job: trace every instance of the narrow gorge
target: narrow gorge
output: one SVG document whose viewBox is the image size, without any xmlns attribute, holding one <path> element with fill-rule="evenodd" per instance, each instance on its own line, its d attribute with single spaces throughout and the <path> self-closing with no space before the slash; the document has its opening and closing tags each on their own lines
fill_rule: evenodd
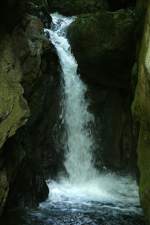
<svg viewBox="0 0 150 225">
<path fill-rule="evenodd" d="M 113 0 L 32 0 L 22 1 L 14 0 L 6 1 L 2 0 L 0 14 L 0 46 L 1 50 L 0 65 L 0 179 L 0 224 L 5 225 L 125 225 L 150 225 L 150 178 L 149 95 L 149 78 L 150 70 L 149 66 L 150 36 L 150 2 L 145 0 L 121 0 L 117 2 Z"/>
</svg>

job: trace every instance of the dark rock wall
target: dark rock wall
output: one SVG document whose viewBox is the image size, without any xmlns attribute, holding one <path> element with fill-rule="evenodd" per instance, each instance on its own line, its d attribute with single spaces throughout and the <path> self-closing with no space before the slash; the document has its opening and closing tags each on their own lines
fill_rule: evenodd
<svg viewBox="0 0 150 225">
<path fill-rule="evenodd" d="M 9 0 L 2 0 L 0 4 L 0 20 L 1 28 L 0 32 L 2 32 L 2 30 L 9 31 L 11 31 L 14 27 L 14 26 L 18 24 L 22 18 L 26 10 L 26 4 L 24 4 L 28 2 L 28 0 L 27 1 Z"/>
<path fill-rule="evenodd" d="M 138 79 L 136 87 L 134 100 L 133 102 L 132 109 L 135 121 L 138 121 L 140 127 L 140 131 L 138 143 L 138 165 L 140 172 L 140 183 L 139 181 L 141 203 L 145 213 L 147 224 L 150 224 L 150 103 L 150 47 L 150 1 L 138 1 L 138 10 L 144 12 L 144 27 L 143 31 L 142 40 L 140 39 L 138 43 L 138 56 L 137 60 L 138 68 Z"/>
<path fill-rule="evenodd" d="M 50 11 L 53 12 L 58 12 L 65 15 L 78 15 L 88 13 L 93 13 L 98 11 L 102 9 L 113 11 L 121 9 L 126 9 L 130 7 L 130 8 L 134 8 L 136 4 L 136 0 L 95 0 L 49 0 L 47 1 Z"/>
<path fill-rule="evenodd" d="M 96 165 L 99 167 L 104 164 L 107 168 L 115 169 L 126 168 L 136 168 L 136 146 L 138 133 L 136 127 L 133 122 L 130 108 L 132 97 L 132 89 L 131 80 L 133 67 L 135 59 L 136 45 L 136 32 L 137 18 L 134 10 L 128 9 L 123 9 L 113 12 L 102 10 L 96 13 L 80 15 L 70 27 L 68 33 L 72 48 L 79 66 L 79 71 L 82 78 L 89 86 L 89 94 L 91 101 L 90 110 L 95 114 L 96 124 L 94 129 L 96 140 L 98 144 L 96 152 Z"/>
<path fill-rule="evenodd" d="M 122 8 L 135 7 L 136 3 L 136 0 L 117 0 L 119 1 L 113 0 L 108 0 L 109 5 L 111 10 L 114 11 Z"/>
<path fill-rule="evenodd" d="M 44 34 L 43 28 L 52 21 L 43 2 L 37 6 L 32 2 L 6 1 L 1 9 L 7 12 L 8 18 L 3 12 L 2 21 L 0 40 L 0 46 L 1 52 L 0 63 L 1 67 L 0 76 L 0 140 L 0 210 L 1 213 L 7 201 L 7 207 L 9 208 L 14 205 L 23 206 L 35 206 L 41 201 L 45 199 L 48 195 L 48 189 L 45 180 L 44 171 L 51 170 L 51 173 L 58 170 L 58 165 L 60 166 L 57 153 L 53 148 L 51 133 L 52 128 L 55 124 L 56 118 L 59 99 L 59 91 L 57 92 L 59 85 L 58 71 L 59 63 L 53 47 Z M 8 13 L 12 10 L 14 15 Z M 44 161 L 45 157 L 49 160 Z"/>
<path fill-rule="evenodd" d="M 136 1 L 121 0 L 117 1 L 113 0 L 103 1 L 66 0 L 60 1 L 54 0 L 48 1 L 44 0 L 34 1 L 2 0 L 0 10 L 0 80 L 0 204 L 0 214 L 5 205 L 9 208 L 15 206 L 35 206 L 47 197 L 48 189 L 45 180 L 49 176 L 54 177 L 63 167 L 63 153 L 61 143 L 61 132 L 63 128 L 58 129 L 60 109 L 60 95 L 59 64 L 55 50 L 43 33 L 44 26 L 49 26 L 51 22 L 48 9 L 52 12 L 57 11 L 66 15 L 78 15 L 77 19 L 70 28 L 68 35 L 76 58 L 79 65 L 79 71 L 83 80 L 88 84 L 87 98 L 91 99 L 89 110 L 94 113 L 96 122 L 93 131 L 98 144 L 95 153 L 95 163 L 98 168 L 105 167 L 113 169 L 135 169 L 137 164 L 136 153 L 139 125 L 140 127 L 140 135 L 138 147 L 139 157 L 141 201 L 149 222 L 149 155 L 148 100 L 149 92 L 148 81 L 149 66 L 144 66 L 144 60 L 149 53 L 149 43 L 147 37 L 149 33 L 149 13 L 148 13 L 143 44 L 138 46 L 138 50 L 142 48 L 140 62 L 136 62 L 136 43 L 139 36 L 138 32 L 144 24 L 136 18 L 142 15 L 147 7 L 147 1 L 137 1 L 137 14 L 133 9 Z M 134 123 L 130 109 L 136 87 L 136 93 L 133 106 L 135 121 Z M 139 65 L 139 74 L 137 79 L 137 65 Z"/>
<path fill-rule="evenodd" d="M 126 89 L 129 87 L 131 79 L 131 72 L 135 57 L 135 28 L 136 24 L 134 11 L 130 10 L 122 10 L 112 13 L 104 10 L 99 13 L 93 14 L 84 15 L 77 18 L 75 22 L 70 26 L 69 33 L 69 38 L 71 42 L 72 48 L 78 62 L 81 71 L 81 75 L 85 80 L 89 80 L 90 83 L 118 88 Z"/>
<path fill-rule="evenodd" d="M 78 15 L 84 13 L 88 13 L 95 12 L 101 9 L 108 9 L 108 5 L 107 1 L 103 0 L 48 0 L 48 2 L 49 8 L 51 12 L 57 12 L 57 11 L 62 14 L 67 15 Z"/>
</svg>

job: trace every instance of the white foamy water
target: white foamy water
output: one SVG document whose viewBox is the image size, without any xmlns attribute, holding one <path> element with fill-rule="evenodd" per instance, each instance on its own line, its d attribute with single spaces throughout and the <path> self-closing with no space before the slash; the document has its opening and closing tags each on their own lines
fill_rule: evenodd
<svg viewBox="0 0 150 225">
<path fill-rule="evenodd" d="M 52 204 L 73 204 L 77 203 L 84 204 L 89 204 L 89 202 L 102 202 L 116 204 L 116 207 L 124 208 L 126 210 L 136 210 L 139 205 L 138 188 L 134 179 L 130 177 L 123 177 L 112 174 L 100 174 L 94 167 L 92 154 L 95 145 L 93 137 L 91 133 L 90 126 L 94 121 L 94 117 L 88 110 L 89 103 L 85 96 L 87 89 L 86 85 L 83 82 L 77 72 L 78 65 L 71 51 L 71 47 L 66 36 L 68 26 L 74 21 L 74 17 L 67 18 L 56 13 L 57 14 L 52 14 L 53 24 L 51 30 L 46 29 L 44 30 L 50 34 L 50 38 L 56 49 L 59 57 L 62 71 L 63 88 L 64 96 L 63 104 L 64 112 L 64 122 L 67 135 L 66 143 L 64 143 L 65 147 L 66 156 L 64 164 L 69 178 L 60 178 L 59 182 L 50 181 L 48 182 L 50 193 L 49 198 L 45 203 L 41 204 L 42 209 Z"/>
<path fill-rule="evenodd" d="M 85 94 L 87 90 L 86 85 L 82 81 L 77 73 L 78 66 L 76 60 L 71 52 L 71 48 L 69 43 L 66 37 L 66 30 L 71 23 L 73 22 L 74 18 L 68 18 L 61 16 L 57 14 L 52 14 L 53 21 L 53 25 L 51 30 L 49 31 L 52 43 L 54 44 L 57 50 L 62 70 L 62 78 L 64 82 L 63 86 L 64 96 L 64 103 L 63 101 L 64 113 L 65 128 L 67 135 L 67 140 L 65 144 L 66 159 L 64 163 L 69 176 L 69 180 L 73 183 L 85 182 L 87 180 L 96 175 L 96 171 L 93 166 L 92 159 L 92 154 L 94 143 L 93 138 L 90 132 L 90 125 L 94 119 L 92 115 L 88 110 L 88 102 L 85 98 Z"/>
</svg>

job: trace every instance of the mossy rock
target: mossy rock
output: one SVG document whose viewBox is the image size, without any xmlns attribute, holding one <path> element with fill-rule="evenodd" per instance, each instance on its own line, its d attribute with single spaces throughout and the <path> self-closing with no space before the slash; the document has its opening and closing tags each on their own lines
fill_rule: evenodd
<svg viewBox="0 0 150 225">
<path fill-rule="evenodd" d="M 15 134 L 16 130 L 23 125 L 26 121 L 29 114 L 29 111 L 28 106 L 26 101 L 23 97 L 23 89 L 20 83 L 22 74 L 19 64 L 19 62 L 15 57 L 13 53 L 13 49 L 11 45 L 11 39 L 5 37 L 5 40 L 1 42 L 0 49 L 1 50 L 0 65 L 1 70 L 0 71 L 0 125 L 0 149 L 4 143 L 7 139 L 8 138 Z"/>
<path fill-rule="evenodd" d="M 109 4 L 111 10 L 117 10 L 123 8 L 135 7 L 136 3 L 136 0 L 116 0 L 118 1 L 114 0 L 107 0 Z"/>
<path fill-rule="evenodd" d="M 13 50 L 12 39 L 6 35 L 2 41 L 1 39 L 0 46 L 0 155 L 1 153 L 0 162 L 1 166 L 0 173 L 0 215 L 5 204 L 9 190 L 9 183 L 8 172 L 6 168 L 8 165 L 5 160 L 5 166 L 3 164 L 4 157 L 3 154 L 5 155 L 7 154 L 2 146 L 4 145 L 8 138 L 12 137 L 16 132 L 19 128 L 25 124 L 28 118 L 29 114 L 29 109 L 26 101 L 23 96 L 23 89 L 21 85 L 21 80 L 22 74 L 18 58 L 15 57 Z M 12 172 L 15 165 L 16 161 L 13 161 L 13 167 L 11 168 Z M 18 157 L 22 153 L 17 152 Z M 11 157 L 10 155 L 9 161 Z M 13 149 L 8 149 L 11 150 Z"/>
<path fill-rule="evenodd" d="M 97 13 L 79 16 L 75 21 L 70 27 L 68 31 L 68 36 L 70 40 L 73 52 L 79 65 L 80 72 L 82 77 L 90 82 L 91 82 L 108 86 L 122 87 L 124 88 L 130 85 L 129 84 L 131 73 L 131 69 L 133 65 L 135 52 L 135 41 L 134 37 L 135 25 L 135 13 L 131 10 L 122 10 L 115 12 L 109 12 L 103 10 Z"/>
<path fill-rule="evenodd" d="M 108 5 L 106 0 L 48 0 L 49 8 L 51 12 L 56 12 L 56 11 L 62 14 L 67 15 L 78 15 L 84 13 L 96 12 L 97 11 L 101 9 L 108 9 Z"/>
<path fill-rule="evenodd" d="M 0 216 L 2 212 L 2 210 L 6 201 L 7 196 L 8 194 L 9 188 L 9 184 L 8 182 L 6 170 L 0 170 Z"/>
<path fill-rule="evenodd" d="M 133 102 L 132 109 L 135 120 L 139 122 L 140 124 L 140 131 L 138 147 L 138 164 L 140 172 L 140 195 L 142 206 L 144 210 L 147 223 L 150 224 L 150 103 L 150 67 L 150 31 L 150 1 L 147 1 L 147 8 L 148 10 L 145 19 L 145 27 L 143 37 L 140 48 L 140 53 L 138 63 L 138 82 L 136 88 L 135 97 Z M 145 1 L 141 2 L 138 3 L 143 3 L 142 4 L 145 9 Z"/>
<path fill-rule="evenodd" d="M 141 203 L 145 213 L 146 220 L 150 225 L 150 124 L 142 124 L 140 130 L 139 140 L 138 147 L 138 156 L 139 158 L 138 163 L 140 171 L 140 195 Z"/>
</svg>

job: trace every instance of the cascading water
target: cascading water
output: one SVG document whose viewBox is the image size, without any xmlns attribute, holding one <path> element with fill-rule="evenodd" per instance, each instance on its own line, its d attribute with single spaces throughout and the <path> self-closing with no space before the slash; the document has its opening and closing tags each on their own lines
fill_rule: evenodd
<svg viewBox="0 0 150 225">
<path fill-rule="evenodd" d="M 53 21 L 53 25 L 51 30 L 49 31 L 52 43 L 54 44 L 57 50 L 61 65 L 62 71 L 63 86 L 64 98 L 63 104 L 64 110 L 64 118 L 65 128 L 67 135 L 67 140 L 65 144 L 66 159 L 64 163 L 69 176 L 70 181 L 73 183 L 79 183 L 84 182 L 88 180 L 96 175 L 96 171 L 92 164 L 92 154 L 94 143 L 93 138 L 90 132 L 90 125 L 94 120 L 93 115 L 89 113 L 88 108 L 88 102 L 85 98 L 85 94 L 87 90 L 86 86 L 81 80 L 77 73 L 77 69 L 78 65 L 73 55 L 72 56 L 70 45 L 66 37 L 66 30 L 69 25 L 73 22 L 74 18 L 68 18 L 61 16 L 57 14 L 52 15 Z"/>
<path fill-rule="evenodd" d="M 94 121 L 93 115 L 88 110 L 88 101 L 85 96 L 87 90 L 86 86 L 80 78 L 80 77 L 77 73 L 77 63 L 71 51 L 71 47 L 66 36 L 68 26 L 74 21 L 74 17 L 67 18 L 56 13 L 52 15 L 53 24 L 51 30 L 45 29 L 45 31 L 49 33 L 50 39 L 56 48 L 60 61 L 62 72 L 62 87 L 64 95 L 63 102 L 64 114 L 63 114 L 67 139 L 65 145 L 66 158 L 64 163 L 69 177 L 67 178 L 61 178 L 59 182 L 49 182 L 50 194 L 48 202 L 41 205 L 44 207 L 50 202 L 55 202 L 66 201 L 68 199 L 69 202 L 82 202 L 93 201 L 108 202 L 112 204 L 117 204 L 119 208 L 123 207 L 127 210 L 137 210 L 137 206 L 139 205 L 138 190 L 136 183 L 131 177 L 121 177 L 111 174 L 99 174 L 92 163 L 92 154 L 94 146 L 95 146 L 94 139 L 90 131 L 90 126 Z"/>
<path fill-rule="evenodd" d="M 95 143 L 90 128 L 94 120 L 93 116 L 88 110 L 88 101 L 85 96 L 87 89 L 85 84 L 81 81 L 80 77 L 77 73 L 77 63 L 71 51 L 71 48 L 66 36 L 68 26 L 73 22 L 75 18 L 67 18 L 56 13 L 52 15 L 53 24 L 51 30 L 45 29 L 45 32 L 49 32 L 50 40 L 56 48 L 60 61 L 62 72 L 62 100 L 63 112 L 61 115 L 64 125 L 66 136 L 64 144 L 66 155 L 64 165 L 69 177 L 61 176 L 58 181 L 48 181 L 48 184 L 50 193 L 47 201 L 43 202 L 37 210 L 30 210 L 25 213 L 20 213 L 15 220 L 14 212 L 5 218 L 6 222 L 2 223 L 6 225 L 14 224 L 15 225 L 144 225 L 141 208 L 140 207 L 138 193 L 138 188 L 135 181 L 132 177 L 115 175 L 110 173 L 99 173 L 94 167 L 92 153 L 94 151 Z"/>
<path fill-rule="evenodd" d="M 77 63 L 71 51 L 71 48 L 66 36 L 68 26 L 74 21 L 74 17 L 67 18 L 56 13 L 52 15 L 53 24 L 51 30 L 45 29 L 45 32 L 49 32 L 50 39 L 57 51 L 60 61 L 62 71 L 61 76 L 62 76 L 63 108 L 63 112 L 62 116 L 64 121 L 65 131 L 67 134 L 67 138 L 64 144 L 66 157 L 64 164 L 69 177 L 62 177 L 57 181 L 49 181 L 48 183 L 50 192 L 48 200 L 40 205 L 39 211 L 31 213 L 33 224 L 38 225 L 40 224 L 45 225 L 55 224 L 53 225 L 89 225 L 143 225 L 143 222 L 141 218 L 141 212 L 138 194 L 138 188 L 134 179 L 128 176 L 123 177 L 108 173 L 100 174 L 94 167 L 92 160 L 92 154 L 95 144 L 94 139 L 90 131 L 91 124 L 94 123 L 94 117 L 88 110 L 88 101 L 85 96 L 87 89 L 85 84 L 81 81 L 80 77 L 77 73 Z"/>
</svg>

